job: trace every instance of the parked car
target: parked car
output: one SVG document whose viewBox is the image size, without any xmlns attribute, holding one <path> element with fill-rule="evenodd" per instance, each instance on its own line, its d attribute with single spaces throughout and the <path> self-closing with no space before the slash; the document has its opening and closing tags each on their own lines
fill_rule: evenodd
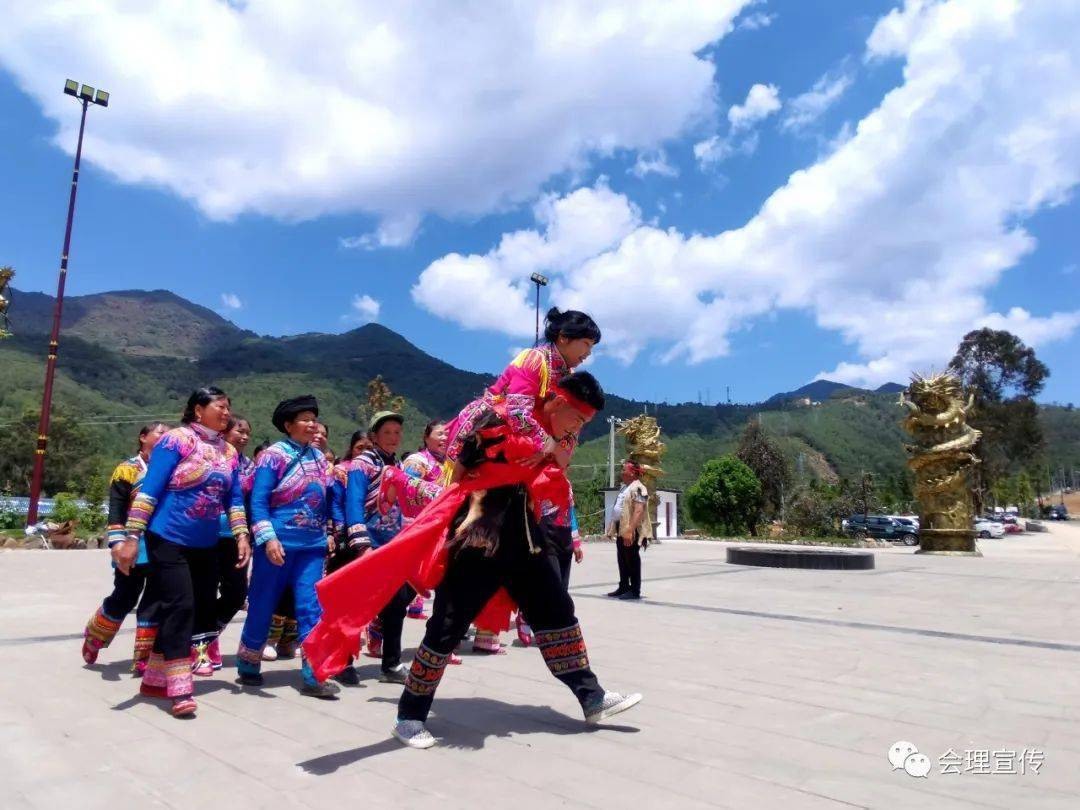
<svg viewBox="0 0 1080 810">
<path fill-rule="evenodd" d="M 905 524 L 887 516 L 881 515 L 873 515 L 865 516 L 860 514 L 850 516 L 844 524 L 844 530 L 851 537 L 861 540 L 870 537 L 877 539 L 883 539 L 893 542 L 901 542 L 909 546 L 914 546 L 918 544 L 918 529 L 911 523 Z"/>
<path fill-rule="evenodd" d="M 1019 523 L 1019 522 L 1015 520 L 1011 522 L 1005 522 L 1003 526 L 1005 534 L 1019 534 L 1023 533 L 1023 528 Z"/>
<path fill-rule="evenodd" d="M 1051 506 L 1047 517 L 1051 520 L 1068 520 L 1069 518 L 1066 507 L 1062 504 L 1061 504 Z"/>
<path fill-rule="evenodd" d="M 997 539 L 1004 537 L 1005 531 L 1004 527 L 1002 523 L 979 518 L 974 521 L 974 528 L 979 538 L 984 539 L 994 538 Z"/>
</svg>

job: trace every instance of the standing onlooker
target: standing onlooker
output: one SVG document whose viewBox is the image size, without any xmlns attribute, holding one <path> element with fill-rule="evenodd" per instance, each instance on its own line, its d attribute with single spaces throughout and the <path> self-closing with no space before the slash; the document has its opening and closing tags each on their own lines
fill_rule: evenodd
<svg viewBox="0 0 1080 810">
<path fill-rule="evenodd" d="M 216 637 L 217 555 L 218 527 L 221 513 L 225 510 L 238 548 L 238 564 L 245 565 L 250 553 L 247 525 L 236 450 L 222 438 L 231 416 L 229 399 L 221 389 L 211 386 L 195 390 L 189 398 L 179 428 L 167 432 L 154 447 L 142 485 L 128 512 L 126 539 L 113 545 L 112 552 L 118 568 L 127 575 L 137 560 L 140 541 L 144 538 L 150 565 L 149 583 L 157 600 L 159 628 L 140 688 L 143 695 L 171 698 L 174 717 L 194 714 L 191 644 L 207 644 Z"/>
<path fill-rule="evenodd" d="M 138 605 L 133 661 L 133 671 L 140 677 L 144 671 L 156 634 L 156 627 L 152 613 L 153 601 L 151 589 L 147 587 L 149 568 L 145 545 L 140 542 L 136 563 L 128 573 L 123 572 L 114 564 L 114 588 L 89 621 L 85 629 L 82 656 L 87 665 L 95 663 L 100 649 L 108 647 L 126 616 Z M 139 449 L 136 455 L 122 462 L 115 468 L 110 481 L 107 536 L 109 548 L 125 540 L 125 526 L 130 505 L 136 496 L 154 445 L 169 428 L 163 423 L 154 422 L 144 426 L 140 431 L 138 441 Z"/>
<path fill-rule="evenodd" d="M 619 574 L 619 587 L 607 596 L 627 600 L 641 599 L 641 550 L 652 538 L 652 524 L 648 514 L 648 492 L 641 479 L 641 467 L 633 462 L 627 462 L 623 464 L 622 477 L 623 486 L 616 499 L 606 535 L 615 539 Z"/>
<path fill-rule="evenodd" d="M 378 548 L 392 541 L 403 527 L 402 509 L 395 503 L 390 505 L 381 499 L 384 470 L 400 467 L 396 454 L 402 439 L 403 417 L 396 412 L 382 411 L 374 415 L 369 426 L 369 433 L 374 446 L 353 459 L 348 473 L 345 506 L 346 539 L 349 544 Z M 381 681 L 401 684 L 405 682 L 407 671 L 401 662 L 401 634 L 408 604 L 415 598 L 416 592 L 407 584 L 402 586 L 378 616 L 381 635 Z"/>
</svg>

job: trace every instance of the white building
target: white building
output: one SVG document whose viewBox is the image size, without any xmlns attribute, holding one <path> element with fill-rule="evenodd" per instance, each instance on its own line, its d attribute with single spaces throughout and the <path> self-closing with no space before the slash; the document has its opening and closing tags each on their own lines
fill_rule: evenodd
<svg viewBox="0 0 1080 810">
<path fill-rule="evenodd" d="M 653 515 L 655 537 L 659 539 L 676 538 L 679 534 L 677 501 L 679 492 L 675 490 L 661 489 L 657 491 L 658 502 L 657 514 Z M 613 510 L 620 488 L 604 488 L 605 510 L 605 526 L 611 523 L 613 519 Z"/>
</svg>

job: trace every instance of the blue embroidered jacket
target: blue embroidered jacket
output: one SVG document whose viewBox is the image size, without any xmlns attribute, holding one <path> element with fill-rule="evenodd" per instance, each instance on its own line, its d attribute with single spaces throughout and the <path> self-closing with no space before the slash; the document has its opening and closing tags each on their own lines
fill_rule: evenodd
<svg viewBox="0 0 1080 810">
<path fill-rule="evenodd" d="M 389 466 L 399 467 L 396 456 L 375 448 L 365 451 L 352 460 L 347 477 L 345 497 L 345 519 L 348 541 L 362 543 L 369 541 L 373 549 L 389 543 L 401 530 L 403 525 L 401 509 L 395 504 L 386 508 L 385 515 L 380 508 L 378 498 L 383 470 Z"/>
<path fill-rule="evenodd" d="M 139 490 L 128 512 L 126 528 L 129 534 L 141 534 L 147 530 L 173 543 L 193 547 L 209 547 L 217 544 L 220 515 L 227 512 L 230 527 L 235 537 L 248 533 L 236 451 L 220 434 L 197 424 L 189 424 L 169 431 L 156 443 Z"/>
<path fill-rule="evenodd" d="M 251 513 L 254 542 L 259 546 L 276 539 L 287 549 L 308 549 L 326 546 L 326 530 L 329 513 L 327 490 L 331 482 L 330 467 L 323 453 L 312 445 L 302 445 L 290 438 L 276 443 L 261 454 L 256 465 L 251 500 Z"/>
</svg>

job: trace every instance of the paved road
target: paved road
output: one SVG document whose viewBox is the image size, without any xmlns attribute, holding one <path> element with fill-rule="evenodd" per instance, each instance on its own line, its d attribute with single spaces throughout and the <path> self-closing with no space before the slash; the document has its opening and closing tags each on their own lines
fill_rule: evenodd
<svg viewBox="0 0 1080 810">
<path fill-rule="evenodd" d="M 177 722 L 156 702 L 141 700 L 126 670 L 132 634 L 128 626 L 95 667 L 83 668 L 78 652 L 80 628 L 110 582 L 105 552 L 0 552 L 0 651 L 5 668 L 0 695 L 0 779 L 3 807 L 88 808 L 247 806 L 306 807 L 371 806 L 462 808 L 513 802 L 514 807 L 751 808 L 1075 808 L 1080 806 L 1080 557 L 1080 525 L 1053 525 L 1050 533 L 985 541 L 982 559 L 929 557 L 898 548 L 878 552 L 876 570 L 868 572 L 785 571 L 727 566 L 722 543 L 669 542 L 646 553 L 647 601 L 637 604 L 608 601 L 615 555 L 611 546 L 590 545 L 572 584 L 595 668 L 608 688 L 644 691 L 647 701 L 609 727 L 586 733 L 569 692 L 548 676 L 536 651 L 516 649 L 499 658 L 469 657 L 446 676 L 430 726 L 443 745 L 428 752 L 405 751 L 387 738 L 398 690 L 374 682 L 375 662 L 364 659 L 365 682 L 331 703 L 301 697 L 294 663 L 269 664 L 266 689 L 258 694 L 239 694 L 230 671 L 198 684 L 199 717 Z M 1045 758 L 1039 774 L 940 773 L 940 756 L 949 752 L 1037 749 Z M 911 741 L 933 761 L 928 778 L 913 778 L 887 762 L 888 748 L 898 740 Z M 423 626 L 407 622 L 407 643 L 417 643 Z M 236 645 L 237 625 L 227 630 L 225 648 Z"/>
</svg>

